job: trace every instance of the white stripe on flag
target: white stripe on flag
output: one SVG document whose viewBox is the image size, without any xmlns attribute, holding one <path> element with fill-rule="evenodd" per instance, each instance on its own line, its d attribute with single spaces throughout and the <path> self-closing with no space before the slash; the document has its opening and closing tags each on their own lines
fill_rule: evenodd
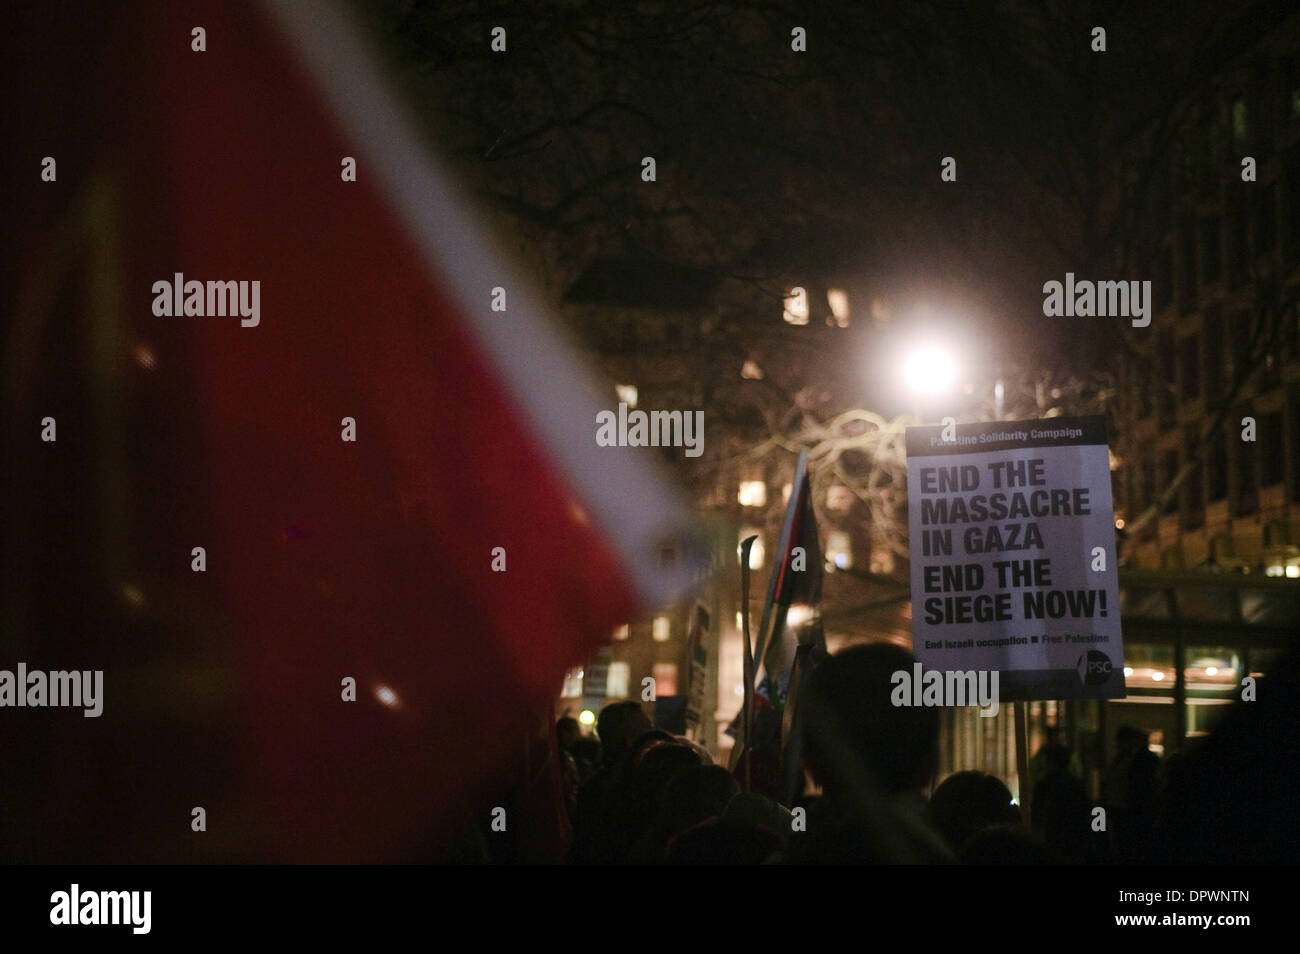
<svg viewBox="0 0 1300 954">
<path fill-rule="evenodd" d="M 662 605 L 687 588 L 693 577 L 692 559 L 680 549 L 673 568 L 658 566 L 659 545 L 684 541 L 688 518 L 662 478 L 652 456 L 639 450 L 600 448 L 595 441 L 597 412 L 611 405 L 598 403 L 590 377 L 552 328 L 526 286 L 491 247 L 439 162 L 430 154 L 382 78 L 350 17 L 335 3 L 304 0 L 263 0 L 264 5 L 298 54 L 356 150 L 367 158 L 359 174 L 373 176 L 422 253 L 436 285 L 450 287 L 474 338 L 493 365 L 519 412 L 529 421 L 539 443 L 588 508 L 647 606 Z M 508 313 L 490 311 L 490 290 L 497 285 L 508 289 Z"/>
</svg>

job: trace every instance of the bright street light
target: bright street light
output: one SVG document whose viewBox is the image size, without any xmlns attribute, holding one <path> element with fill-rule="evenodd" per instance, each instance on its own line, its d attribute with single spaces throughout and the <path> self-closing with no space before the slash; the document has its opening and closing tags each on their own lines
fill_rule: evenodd
<svg viewBox="0 0 1300 954">
<path fill-rule="evenodd" d="M 934 345 L 928 345 L 912 350 L 905 359 L 903 366 L 903 377 L 909 389 L 915 393 L 923 395 L 935 395 L 947 390 L 952 386 L 957 374 L 956 362 L 949 351 Z"/>
</svg>

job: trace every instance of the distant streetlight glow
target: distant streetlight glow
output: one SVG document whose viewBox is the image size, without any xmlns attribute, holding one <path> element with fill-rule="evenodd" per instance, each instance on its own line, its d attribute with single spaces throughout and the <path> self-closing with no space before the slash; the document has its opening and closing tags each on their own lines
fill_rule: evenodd
<svg viewBox="0 0 1300 954">
<path fill-rule="evenodd" d="M 956 363 L 950 352 L 937 346 L 927 345 L 911 351 L 904 360 L 903 371 L 904 379 L 909 389 L 915 393 L 925 395 L 934 395 L 947 390 L 953 383 L 957 373 Z"/>
<path fill-rule="evenodd" d="M 814 618 L 815 612 L 814 607 L 804 604 L 795 603 L 788 608 L 786 621 L 788 626 L 792 628 L 797 628 L 804 625 Z"/>
</svg>

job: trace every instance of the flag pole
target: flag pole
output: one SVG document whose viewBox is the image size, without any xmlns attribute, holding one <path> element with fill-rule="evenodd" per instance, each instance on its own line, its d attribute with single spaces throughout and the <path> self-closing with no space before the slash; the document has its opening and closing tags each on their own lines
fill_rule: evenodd
<svg viewBox="0 0 1300 954">
<path fill-rule="evenodd" d="M 742 618 L 742 636 L 744 644 L 744 691 L 742 715 L 742 749 L 739 757 L 745 759 L 744 772 L 744 791 L 751 791 L 752 779 L 750 750 L 754 701 L 754 654 L 750 636 L 749 615 L 750 568 L 749 560 L 750 552 L 758 535 L 747 537 L 741 544 Z"/>
<path fill-rule="evenodd" d="M 800 450 L 792 482 L 791 495 L 784 517 L 780 539 L 773 563 L 773 568 L 770 574 L 758 631 L 755 658 L 761 661 L 763 657 L 780 574 L 778 570 L 787 556 L 791 542 L 792 529 L 798 507 L 799 496 L 803 489 L 802 484 L 808 479 L 807 470 L 808 453 L 806 448 Z M 772 641 L 777 637 L 773 633 Z"/>
<path fill-rule="evenodd" d="M 1015 727 L 1017 772 L 1019 780 L 1019 796 L 1020 808 L 1023 820 L 1027 826 L 1030 822 L 1030 806 L 1032 795 L 1028 767 L 1028 738 L 1027 715 L 1028 701 L 1013 702 Z"/>
</svg>

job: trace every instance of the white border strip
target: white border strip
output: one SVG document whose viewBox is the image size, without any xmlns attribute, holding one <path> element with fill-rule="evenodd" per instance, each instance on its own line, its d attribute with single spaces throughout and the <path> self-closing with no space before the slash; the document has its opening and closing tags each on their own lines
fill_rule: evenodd
<svg viewBox="0 0 1300 954">
<path fill-rule="evenodd" d="M 300 57 L 348 138 L 367 159 L 361 174 L 372 175 L 422 253 L 436 283 L 450 286 L 476 339 L 542 446 L 587 505 L 644 601 L 654 608 L 679 595 L 693 580 L 689 558 L 680 552 L 674 569 L 657 566 L 657 545 L 685 534 L 688 522 L 679 502 L 657 474 L 654 459 L 646 452 L 598 447 L 595 440 L 598 405 L 588 374 L 553 331 L 526 286 L 491 248 L 466 205 L 457 197 L 451 178 L 425 147 L 386 86 L 354 23 L 338 4 L 308 0 L 263 0 L 263 5 Z M 509 312 L 493 313 L 489 307 L 491 288 L 499 285 L 509 289 Z"/>
</svg>

